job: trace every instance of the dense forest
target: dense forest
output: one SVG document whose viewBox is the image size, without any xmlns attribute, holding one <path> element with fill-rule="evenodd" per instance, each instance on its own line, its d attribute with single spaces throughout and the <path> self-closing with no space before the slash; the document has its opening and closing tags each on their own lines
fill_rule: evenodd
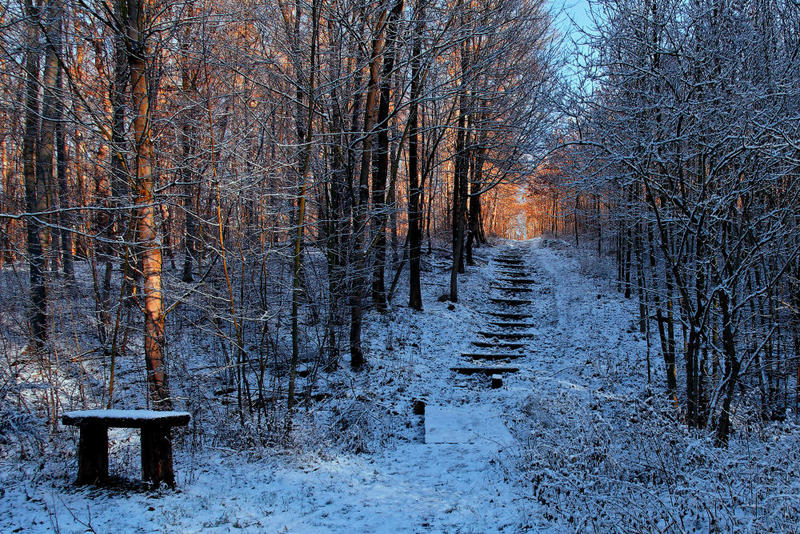
<svg viewBox="0 0 800 534">
<path fill-rule="evenodd" d="M 286 360 L 290 405 L 298 362 L 313 352 L 321 367 L 339 367 L 343 348 L 354 371 L 369 360 L 360 343 L 365 303 L 384 311 L 390 299 L 407 299 L 413 308 L 422 308 L 420 262 L 423 249 L 451 241 L 455 257 L 449 299 L 458 300 L 458 274 L 488 233 L 503 231 L 502 199 L 488 193 L 499 184 L 513 184 L 532 171 L 525 151 L 541 147 L 552 118 L 548 102 L 556 87 L 554 36 L 550 19 L 541 2 L 500 2 L 487 4 L 302 2 L 282 3 L 118 2 L 114 4 L 55 1 L 9 5 L 4 16 L 3 113 L 3 266 L 29 266 L 29 287 L 20 290 L 14 306 L 26 307 L 25 324 L 8 324 L 12 345 L 28 338 L 26 353 L 48 363 L 63 342 L 60 303 L 91 293 L 93 310 L 79 343 L 79 353 L 109 360 L 103 402 L 113 404 L 115 359 L 143 350 L 152 403 L 169 405 L 165 347 L 175 335 L 189 297 L 199 296 L 205 311 L 203 332 L 220 339 L 239 394 L 240 409 L 253 400 L 248 386 L 255 372 L 261 390 L 265 361 Z M 302 338 L 299 323 L 310 312 L 319 331 L 312 346 Z M 394 296 L 397 278 L 408 263 L 410 295 Z"/>
<path fill-rule="evenodd" d="M 638 297 L 640 331 L 657 331 L 658 346 L 667 375 L 659 378 L 680 407 L 688 426 L 715 428 L 717 443 L 724 444 L 729 437 L 731 404 L 740 393 L 752 399 L 763 419 L 779 419 L 800 408 L 798 357 L 800 352 L 798 222 L 800 111 L 800 10 L 796 2 L 650 1 L 601 3 L 599 15 L 605 23 L 585 40 L 592 50 L 587 60 L 589 89 L 581 98 L 571 138 L 579 147 L 571 152 L 581 175 L 574 183 L 575 204 L 579 209 L 597 199 L 607 212 L 596 228 L 613 233 L 619 283 L 626 297 Z"/>
<path fill-rule="evenodd" d="M 58 434 L 62 412 L 80 408 L 186 409 L 217 441 L 232 445 L 274 444 L 304 429 L 301 411 L 328 395 L 329 376 L 369 382 L 378 347 L 369 332 L 389 331 L 398 308 L 422 312 L 431 303 L 464 301 L 463 278 L 493 243 L 545 236 L 563 240 L 615 269 L 614 286 L 639 312 L 630 318 L 646 343 L 646 382 L 668 406 L 669 417 L 723 449 L 737 432 L 797 418 L 800 408 L 800 8 L 796 0 L 600 0 L 588 2 L 586 23 L 579 24 L 546 0 L 276 0 L 7 0 L 0 5 L 0 353 L 0 441 L 21 454 L 47 448 L 40 428 Z"/>
<path fill-rule="evenodd" d="M 101 404 L 113 405 L 118 359 L 144 353 L 151 404 L 169 406 L 168 347 L 182 334 L 202 343 L 217 343 L 225 357 L 217 363 L 231 375 L 242 420 L 254 413 L 253 401 L 275 387 L 288 391 L 288 406 L 295 401 L 295 375 L 302 360 L 331 371 L 346 361 L 357 372 L 370 360 L 360 341 L 366 305 L 385 312 L 391 299 L 422 309 L 420 255 L 449 243 L 453 258 L 449 300 L 458 300 L 458 276 L 489 234 L 510 233 L 515 222 L 504 212 L 507 201 L 494 190 L 503 183 L 512 197 L 533 170 L 531 151 L 543 152 L 554 119 L 552 100 L 557 91 L 556 36 L 543 2 L 439 3 L 422 0 L 408 5 L 401 1 L 380 3 L 314 2 L 279 3 L 117 2 L 113 4 L 72 2 L 13 3 L 5 10 L 3 76 L 3 268 L 29 268 L 29 284 L 18 286 L 12 308 L 19 323 L 7 316 L 6 344 L 48 368 L 61 351 L 79 365 L 88 357 L 108 368 L 101 388 L 93 393 Z M 64 331 L 63 316 L 76 300 L 89 298 L 92 313 L 80 318 L 79 337 Z M 399 275 L 410 278 L 408 295 L 395 295 Z M 50 419 L 58 416 L 59 400 L 50 397 Z M 265 365 L 282 369 L 266 383 Z M 307 320 L 313 323 L 313 336 L 300 331 Z M 187 320 L 203 334 L 186 334 Z"/>
</svg>

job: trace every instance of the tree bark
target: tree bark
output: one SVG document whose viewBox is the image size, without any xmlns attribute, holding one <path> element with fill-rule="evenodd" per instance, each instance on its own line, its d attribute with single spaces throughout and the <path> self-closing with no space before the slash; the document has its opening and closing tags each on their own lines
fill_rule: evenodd
<svg viewBox="0 0 800 534">
<path fill-rule="evenodd" d="M 409 307 L 422 311 L 421 279 L 422 214 L 420 208 L 420 204 L 423 193 L 419 179 L 419 146 L 420 142 L 419 113 L 419 99 L 421 92 L 420 67 L 421 43 L 424 26 L 424 16 L 425 0 L 417 0 L 411 62 L 411 88 L 409 118 L 408 172 L 409 179 L 408 202 L 409 277 Z"/>
<path fill-rule="evenodd" d="M 468 98 L 465 78 L 470 64 L 468 44 L 461 44 L 461 87 L 459 93 L 459 109 L 457 123 L 453 185 L 453 262 L 451 271 L 449 301 L 458 302 L 458 286 L 457 281 L 458 273 L 463 271 L 463 255 L 466 213 L 468 193 L 469 161 L 468 146 L 469 142 L 468 119 Z"/>
<path fill-rule="evenodd" d="M 199 178 L 195 170 L 197 164 L 194 160 L 196 153 L 196 113 L 194 101 L 198 97 L 197 84 L 197 69 L 191 69 L 190 61 L 191 24 L 187 23 L 182 36 L 180 65 L 181 79 L 181 89 L 184 96 L 188 101 L 180 124 L 181 154 L 182 158 L 180 172 L 183 191 L 184 231 L 184 260 L 182 268 L 182 282 L 193 282 L 192 270 L 195 258 L 199 248 L 197 213 L 197 191 L 199 187 Z M 194 15 L 194 2 L 189 2 L 187 6 L 187 17 L 191 20 Z"/>
<path fill-rule="evenodd" d="M 153 148 L 151 133 L 151 111 L 148 82 L 147 62 L 150 54 L 146 41 L 147 17 L 145 0 L 130 0 L 128 4 L 127 37 L 129 67 L 133 108 L 135 114 L 133 124 L 136 162 L 134 188 L 137 237 L 141 245 L 141 260 L 144 289 L 144 351 L 150 398 L 156 409 L 170 409 L 172 405 L 168 388 L 164 349 L 165 333 L 162 288 L 162 259 L 156 224 L 157 203 L 154 197 Z"/>
<path fill-rule="evenodd" d="M 376 149 L 373 155 L 372 198 L 375 257 L 372 285 L 372 298 L 378 310 L 382 312 L 386 310 L 385 268 L 386 260 L 386 231 L 387 213 L 386 190 L 389 167 L 389 111 L 391 92 L 391 81 L 395 56 L 394 52 L 397 30 L 397 21 L 402 13 L 403 0 L 397 0 L 389 14 L 386 26 L 386 50 L 383 56 L 383 65 L 380 83 L 380 99 L 378 107 L 377 122 Z"/>
<path fill-rule="evenodd" d="M 292 277 L 292 307 L 291 311 L 292 331 L 292 350 L 288 396 L 288 408 L 289 413 L 288 424 L 291 425 L 291 415 L 294 405 L 296 373 L 299 360 L 299 302 L 301 291 L 301 276 L 307 189 L 310 178 L 311 144 L 313 133 L 314 91 L 316 68 L 316 54 L 318 23 L 318 2 L 314 0 L 312 4 L 311 16 L 312 32 L 309 57 L 310 71 L 307 84 L 306 93 L 307 104 L 304 115 L 298 108 L 298 124 L 305 120 L 305 129 L 301 131 L 298 126 L 298 136 L 304 134 L 303 138 L 298 137 L 301 148 L 298 164 L 299 185 L 296 221 L 297 225 L 294 242 L 294 247 Z"/>
<path fill-rule="evenodd" d="M 466 259 L 467 265 L 474 265 L 473 252 L 473 246 L 482 242 L 481 218 L 481 205 L 480 192 L 482 188 L 482 184 L 484 160 L 484 147 L 482 146 L 485 141 L 485 132 L 482 131 L 478 148 L 475 151 L 475 158 L 473 166 L 473 176 L 470 182 L 469 211 L 468 209 L 468 231 L 466 247 Z"/>
<path fill-rule="evenodd" d="M 366 274 L 366 258 L 367 250 L 365 249 L 369 202 L 369 184 L 373 130 L 375 123 L 375 115 L 378 90 L 379 66 L 385 43 L 384 30 L 386 18 L 385 8 L 380 15 L 376 27 L 372 45 L 372 52 L 369 65 L 369 78 L 364 113 L 364 122 L 361 161 L 358 190 L 358 203 L 356 207 L 354 221 L 354 259 L 355 269 L 350 296 L 351 319 L 350 336 L 351 369 L 360 370 L 365 362 L 361 344 L 361 335 L 363 312 L 362 303 Z"/>
<path fill-rule="evenodd" d="M 58 214 L 61 255 L 63 273 L 68 284 L 73 285 L 75 280 L 74 274 L 73 243 L 71 228 L 72 217 L 64 209 L 69 202 L 69 193 L 67 181 L 67 163 L 66 144 L 63 117 L 63 66 L 60 60 L 62 56 L 62 32 L 63 8 L 59 8 L 59 13 L 54 22 L 51 32 L 52 36 L 50 44 L 54 50 L 58 63 L 55 91 L 56 95 L 56 106 L 54 111 L 56 156 L 56 172 L 58 188 L 59 206 L 62 210 Z"/>
<path fill-rule="evenodd" d="M 23 138 L 23 169 L 25 188 L 26 211 L 30 214 L 45 211 L 45 188 L 38 178 L 36 146 L 39 129 L 39 63 L 40 55 L 38 26 L 39 22 L 39 10 L 33 6 L 32 0 L 26 0 L 25 6 L 29 22 L 27 30 L 27 48 L 25 55 L 26 82 L 25 87 L 26 95 L 25 128 Z M 43 234 L 43 227 L 41 215 L 30 215 L 26 218 L 27 246 L 31 299 L 30 324 L 32 347 L 37 351 L 42 348 L 47 340 L 47 292 L 44 273 Z"/>
<path fill-rule="evenodd" d="M 44 56 L 45 60 L 42 76 L 42 115 L 39 130 L 39 135 L 36 147 L 36 178 L 40 196 L 38 200 L 42 211 L 49 209 L 53 206 L 56 191 L 54 173 L 56 114 L 56 89 L 59 66 L 58 61 L 58 56 L 54 41 L 60 40 L 56 26 L 60 29 L 62 6 L 60 0 L 52 0 L 41 7 L 40 19 L 45 29 Z M 57 250 L 57 242 L 49 243 L 57 240 L 45 229 L 42 233 L 43 250 L 48 244 L 53 251 Z M 51 223 L 57 222 L 58 218 L 54 215 L 41 216 Z M 51 262 L 51 267 L 54 271 L 56 257 L 52 257 Z M 44 254 L 45 264 L 48 256 Z"/>
</svg>

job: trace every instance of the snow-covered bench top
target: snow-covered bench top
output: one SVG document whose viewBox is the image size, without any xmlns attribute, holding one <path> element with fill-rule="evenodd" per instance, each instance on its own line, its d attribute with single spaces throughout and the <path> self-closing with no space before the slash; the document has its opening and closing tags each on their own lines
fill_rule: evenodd
<svg viewBox="0 0 800 534">
<path fill-rule="evenodd" d="M 169 411 L 112 409 L 105 410 L 99 409 L 97 410 L 84 410 L 67 412 L 62 415 L 62 424 L 75 426 L 90 425 L 125 428 L 139 428 L 153 426 L 183 426 L 188 424 L 190 420 L 189 412 Z"/>
</svg>

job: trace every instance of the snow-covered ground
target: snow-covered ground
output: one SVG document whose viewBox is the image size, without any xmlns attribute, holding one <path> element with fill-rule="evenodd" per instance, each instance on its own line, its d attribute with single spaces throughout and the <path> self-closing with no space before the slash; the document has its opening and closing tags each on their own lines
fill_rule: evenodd
<svg viewBox="0 0 800 534">
<path fill-rule="evenodd" d="M 344 368 L 328 378 L 340 391 L 299 414 L 290 445 L 232 448 L 192 445 L 190 436 L 176 440 L 177 491 L 144 492 L 132 487 L 105 489 L 72 487 L 76 459 L 6 462 L 0 468 L 0 532 L 423 532 L 736 531 L 796 531 L 800 507 L 797 426 L 789 421 L 732 440 L 729 451 L 713 449 L 702 433 L 691 434 L 678 423 L 662 396 L 663 368 L 652 353 L 652 385 L 647 384 L 646 341 L 637 331 L 635 301 L 623 299 L 593 259 L 559 241 L 541 239 L 478 249 L 478 264 L 460 278 L 460 301 L 456 305 L 436 300 L 447 291 L 448 266 L 445 260 L 431 262 L 425 280 L 423 313 L 396 304 L 387 316 L 370 315 L 365 335 L 370 372 L 354 375 Z M 449 367 L 472 363 L 460 353 L 483 351 L 470 345 L 480 330 L 494 330 L 485 311 L 500 309 L 488 299 L 500 293 L 490 287 L 500 267 L 493 256 L 520 252 L 533 283 L 532 304 L 518 310 L 533 315 L 523 357 L 512 361 L 520 372 L 504 376 L 503 387 L 491 390 L 489 376 L 458 376 Z M 137 465 L 138 444 L 135 431 L 113 431 L 111 461 Z M 450 438 L 425 440 L 425 418 L 412 412 L 416 400 L 424 400 Z M 462 414 L 454 429 L 440 419 L 450 414 Z M 397 303 L 405 303 L 405 294 L 398 290 Z"/>
</svg>

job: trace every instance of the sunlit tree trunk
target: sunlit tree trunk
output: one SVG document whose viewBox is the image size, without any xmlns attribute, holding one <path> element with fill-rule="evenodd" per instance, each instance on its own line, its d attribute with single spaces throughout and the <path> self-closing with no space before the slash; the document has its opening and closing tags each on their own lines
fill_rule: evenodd
<svg viewBox="0 0 800 534">
<path fill-rule="evenodd" d="M 135 147 L 135 160 L 134 195 L 137 235 L 141 248 L 141 261 L 143 284 L 144 308 L 144 351 L 150 397 L 156 409 L 170 409 L 172 404 L 169 393 L 164 351 L 165 333 L 162 286 L 162 258 L 156 223 L 157 204 L 154 195 L 153 148 L 151 133 L 151 111 L 148 83 L 147 63 L 150 53 L 145 40 L 145 32 L 148 24 L 146 0 L 130 0 L 128 4 L 127 36 L 128 60 L 131 84 L 131 94 L 134 114 L 133 127 Z"/>
</svg>

